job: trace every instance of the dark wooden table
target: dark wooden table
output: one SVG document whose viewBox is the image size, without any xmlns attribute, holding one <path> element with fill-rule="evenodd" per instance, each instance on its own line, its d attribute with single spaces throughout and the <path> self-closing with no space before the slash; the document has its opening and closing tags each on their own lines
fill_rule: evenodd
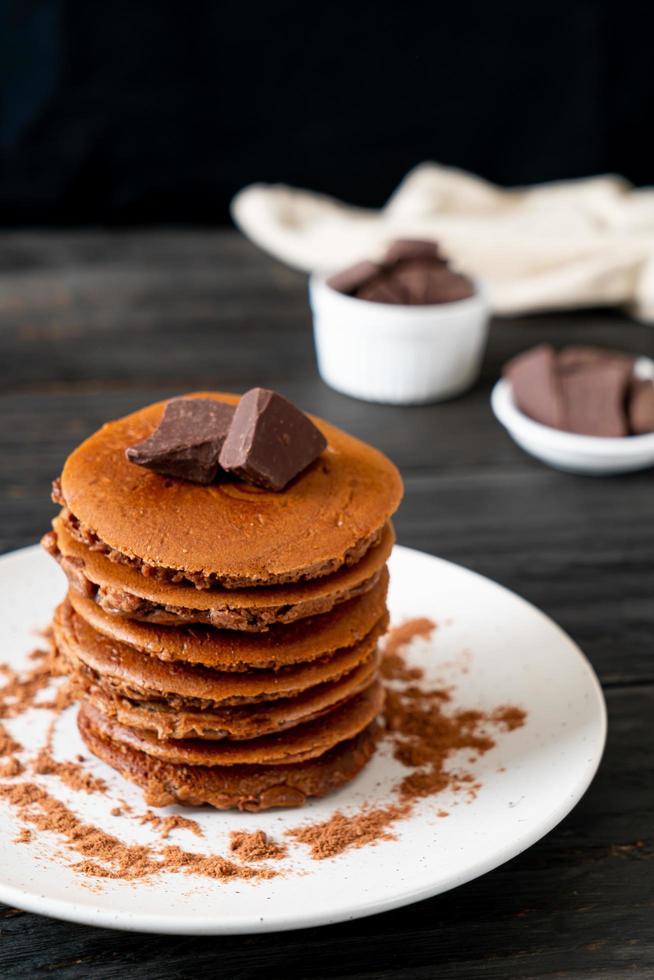
<svg viewBox="0 0 654 980">
<path fill-rule="evenodd" d="M 384 449 L 402 469 L 407 494 L 397 519 L 399 541 L 461 563 L 516 590 L 556 619 L 584 648 L 603 681 L 610 717 L 609 745 L 598 777 L 576 810 L 548 837 L 505 866 L 450 893 L 394 912 L 333 927 L 252 937 L 196 938 L 132 935 L 68 924 L 0 906 L 0 978 L 53 975 L 72 978 L 319 977 L 376 978 L 654 977 L 654 644 L 654 481 L 652 472 L 607 479 L 573 477 L 546 468 L 520 452 L 496 423 L 489 408 L 489 390 L 508 356 L 539 341 L 597 343 L 654 355 L 654 331 L 615 313 L 559 314 L 494 322 L 481 383 L 471 394 L 447 404 L 401 409 L 364 404 L 334 393 L 317 379 L 304 277 L 268 259 L 234 233 L 176 232 L 6 235 L 0 237 L 0 459 L 3 506 L 0 552 L 36 541 L 50 520 L 49 483 L 74 445 L 103 422 L 158 398 L 205 387 L 240 390 L 256 384 L 278 388 L 298 403 Z"/>
</svg>

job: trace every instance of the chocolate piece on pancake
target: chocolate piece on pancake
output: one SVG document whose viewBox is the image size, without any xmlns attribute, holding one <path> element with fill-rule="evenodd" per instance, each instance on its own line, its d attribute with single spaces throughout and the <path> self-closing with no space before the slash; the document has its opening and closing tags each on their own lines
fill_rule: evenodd
<svg viewBox="0 0 654 980">
<path fill-rule="evenodd" d="M 104 550 L 113 560 L 132 562 L 146 575 L 164 574 L 179 582 L 185 579 L 202 588 L 224 587 L 237 588 L 288 583 L 329 575 L 348 563 L 356 563 L 375 542 L 400 500 L 403 486 L 396 468 L 382 453 L 318 419 L 312 419 L 329 444 L 322 456 L 282 492 L 269 491 L 236 481 L 204 486 L 181 480 L 173 481 L 127 461 L 124 449 L 148 438 L 161 420 L 166 403 L 160 402 L 106 425 L 79 446 L 66 461 L 61 478 L 61 494 L 74 520 L 74 527 L 87 543 Z M 208 392 L 187 396 L 214 400 L 229 405 L 238 405 L 238 397 Z"/>
<path fill-rule="evenodd" d="M 256 632 L 266 630 L 276 623 L 289 623 L 305 617 L 327 612 L 342 602 L 367 592 L 378 582 L 394 542 L 394 533 L 389 523 L 384 529 L 379 544 L 369 550 L 357 564 L 343 568 L 330 576 L 294 584 L 236 590 L 230 589 L 201 590 L 186 584 L 173 584 L 144 576 L 133 567 L 113 562 L 100 552 L 91 549 L 72 537 L 61 517 L 53 521 L 54 531 L 44 536 L 43 545 L 62 565 L 72 589 L 93 600 L 110 613 L 165 625 L 181 625 L 185 623 L 203 623 L 222 628 Z"/>
<path fill-rule="evenodd" d="M 379 721 L 374 721 L 352 739 L 342 742 L 321 756 L 302 763 L 274 766 L 251 765 L 215 766 L 196 766 L 165 763 L 115 738 L 115 725 L 85 702 L 80 709 L 77 723 L 83 740 L 91 752 L 142 788 L 146 804 L 153 806 L 165 806 L 175 803 L 192 806 L 209 804 L 218 809 L 237 809 L 256 812 L 276 807 L 302 806 L 307 798 L 324 796 L 351 781 L 362 770 L 373 754 L 382 729 Z"/>
<path fill-rule="evenodd" d="M 226 438 L 234 413 L 234 407 L 211 399 L 193 399 L 177 398 L 167 402 L 160 424 L 149 437 L 136 445 L 125 448 L 125 454 L 129 462 L 145 467 L 157 473 L 208 485 L 213 481 L 218 470 L 218 458 Z"/>
<path fill-rule="evenodd" d="M 151 657 L 166 661 L 182 661 L 189 664 L 199 664 L 221 671 L 244 671 L 275 670 L 296 664 L 312 662 L 362 641 L 385 616 L 388 572 L 384 567 L 377 583 L 367 592 L 336 606 L 329 612 L 287 624 L 281 624 L 259 634 L 199 626 L 181 628 L 140 622 L 106 612 L 91 599 L 85 598 L 71 589 L 68 598 L 74 610 L 87 624 L 110 640 L 122 642 Z"/>
<path fill-rule="evenodd" d="M 128 644 L 113 641 L 95 630 L 74 611 L 70 603 L 64 602 L 57 608 L 53 622 L 54 639 L 58 649 L 72 673 L 80 669 L 91 675 L 96 685 L 135 700 L 163 699 L 174 708 L 198 707 L 203 708 L 269 701 L 298 694 L 316 685 L 342 678 L 362 663 L 374 659 L 378 641 L 388 622 L 385 615 L 361 642 L 309 663 L 302 663 L 272 671 L 222 672 L 201 666 L 160 660 L 143 653 Z"/>
<path fill-rule="evenodd" d="M 333 708 L 362 691 L 371 683 L 379 665 L 379 653 L 357 666 L 343 677 L 333 681 L 324 682 L 293 697 L 227 708 L 203 709 L 191 707 L 174 707 L 166 701 L 137 701 L 99 686 L 89 672 L 79 671 L 74 674 L 74 684 L 84 699 L 97 707 L 103 715 L 129 727 L 151 733 L 159 739 L 248 739 L 291 728 L 298 724 L 317 719 Z"/>
<path fill-rule="evenodd" d="M 384 700 L 384 686 L 377 680 L 361 692 L 316 720 L 302 724 L 281 732 L 247 740 L 159 739 L 147 733 L 133 729 L 106 718 L 102 713 L 91 707 L 95 726 L 107 732 L 115 743 L 132 747 L 162 761 L 177 764 L 209 766 L 260 765 L 275 767 L 319 757 L 340 743 L 353 738 L 366 728 L 382 711 Z"/>
<path fill-rule="evenodd" d="M 318 459 L 327 447 L 326 437 L 303 412 L 281 395 L 269 389 L 253 388 L 244 394 L 237 405 L 225 440 L 220 453 L 220 465 L 224 470 L 265 489 L 280 491 Z"/>
</svg>

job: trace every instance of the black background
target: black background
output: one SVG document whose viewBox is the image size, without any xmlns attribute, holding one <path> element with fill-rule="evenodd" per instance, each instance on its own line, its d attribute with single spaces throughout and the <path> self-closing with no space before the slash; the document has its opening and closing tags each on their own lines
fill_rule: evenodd
<svg viewBox="0 0 654 980">
<path fill-rule="evenodd" d="M 552 2 L 356 3 L 231 2 L 140 0 L 111 2 L 0 0 L 0 224 L 222 223 L 228 220 L 228 202 L 236 189 L 253 180 L 285 181 L 325 191 L 362 204 L 379 206 L 410 167 L 426 158 L 463 167 L 506 185 L 614 171 L 639 184 L 654 182 L 651 133 L 654 116 L 654 4 L 607 0 L 556 0 Z"/>
</svg>

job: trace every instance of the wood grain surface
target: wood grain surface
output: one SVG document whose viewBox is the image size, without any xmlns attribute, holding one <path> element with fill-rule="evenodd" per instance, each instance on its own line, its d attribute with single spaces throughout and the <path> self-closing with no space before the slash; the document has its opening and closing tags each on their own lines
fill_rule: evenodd
<svg viewBox="0 0 654 980">
<path fill-rule="evenodd" d="M 382 448 L 401 466 L 407 493 L 397 519 L 398 541 L 460 563 L 513 588 L 557 620 L 585 650 L 604 684 L 609 710 L 609 742 L 601 770 L 582 802 L 560 826 L 527 852 L 493 872 L 450 893 L 401 910 L 333 927 L 250 937 L 198 938 L 131 935 L 63 923 L 0 906 L 0 977 L 197 978 L 410 978 L 654 977 L 654 472 L 609 478 L 574 477 L 548 469 L 520 452 L 495 421 L 489 408 L 489 391 L 507 357 L 539 341 L 593 343 L 654 355 L 654 330 L 613 312 L 566 313 L 494 321 L 481 382 L 469 395 L 446 404 L 402 409 L 364 404 L 331 392 L 316 374 L 304 277 L 275 263 L 232 232 L 6 233 L 0 239 L 0 481 L 3 499 L 0 552 L 35 542 L 55 510 L 49 500 L 49 483 L 74 445 L 103 422 L 158 398 L 206 387 L 239 391 L 257 384 L 277 388 L 300 405 Z"/>
</svg>

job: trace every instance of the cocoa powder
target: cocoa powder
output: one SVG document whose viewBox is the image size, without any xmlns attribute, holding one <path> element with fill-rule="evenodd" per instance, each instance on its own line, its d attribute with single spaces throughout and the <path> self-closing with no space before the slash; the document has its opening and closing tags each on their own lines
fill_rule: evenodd
<svg viewBox="0 0 654 980">
<path fill-rule="evenodd" d="M 187 852 L 176 846 L 171 845 L 164 849 L 163 856 L 162 869 L 175 872 L 182 871 L 188 874 L 197 874 L 207 877 L 220 880 L 227 880 L 235 878 L 248 879 L 269 879 L 277 876 L 277 872 L 271 869 L 246 867 L 234 863 L 219 855 L 204 855 L 194 852 Z"/>
<path fill-rule="evenodd" d="M 408 815 L 411 809 L 409 804 L 405 803 L 374 809 L 363 808 L 353 815 L 346 815 L 338 811 L 325 821 L 297 827 L 287 831 L 287 835 L 301 843 L 309 845 L 311 858 L 317 860 L 335 856 L 350 848 L 358 848 L 384 840 L 395 839 L 389 829 L 392 824 Z"/>
<path fill-rule="evenodd" d="M 6 681 L 0 689 L 0 718 L 10 718 L 17 717 L 31 707 L 50 707 L 50 704 L 39 704 L 36 699 L 40 691 L 48 687 L 53 676 L 57 675 L 56 655 L 53 650 L 46 651 L 40 650 L 33 650 L 28 659 L 36 660 L 35 666 L 21 677 L 14 670 L 7 665 L 2 665 L 2 672 Z"/>
<path fill-rule="evenodd" d="M 40 749 L 32 763 L 32 770 L 35 775 L 56 775 L 69 788 L 89 794 L 96 793 L 106 794 L 108 788 L 106 783 L 102 778 L 96 777 L 82 769 L 78 763 L 67 761 L 58 761 L 53 758 L 48 747 Z"/>
<path fill-rule="evenodd" d="M 511 705 L 500 706 L 488 714 L 478 710 L 462 709 L 450 711 L 451 693 L 449 689 L 421 687 L 417 682 L 424 678 L 424 670 L 407 664 L 403 653 L 415 637 L 429 637 L 436 625 L 428 619 L 420 618 L 407 621 L 389 632 L 385 645 L 381 672 L 388 682 L 384 712 L 387 731 L 394 757 L 410 771 L 394 788 L 395 803 L 374 810 L 365 806 L 350 816 L 338 811 L 325 821 L 301 825 L 287 832 L 291 838 L 310 847 L 310 857 L 319 860 L 337 855 L 350 848 L 356 848 L 393 838 L 391 825 L 410 816 L 419 800 L 438 795 L 445 789 L 473 800 L 482 786 L 471 773 L 459 770 L 451 771 L 447 765 L 450 756 L 460 750 L 470 750 L 469 761 L 473 762 L 496 745 L 489 729 L 512 731 L 524 724 L 527 714 L 521 709 Z M 439 808 L 435 813 L 440 818 L 449 816 L 449 812 Z"/>
<path fill-rule="evenodd" d="M 429 619 L 423 617 L 408 620 L 388 632 L 384 645 L 381 672 L 384 679 L 406 682 L 419 679 L 423 676 L 423 671 L 419 668 L 408 666 L 401 653 L 416 637 L 429 638 L 436 628 L 436 624 Z"/>
<path fill-rule="evenodd" d="M 4 726 L 0 722 L 0 757 L 7 756 L 22 750 L 22 746 L 13 738 Z"/>
<path fill-rule="evenodd" d="M 15 756 L 11 756 L 5 761 L 0 764 L 0 778 L 13 778 L 23 774 L 24 770 L 24 766 Z"/>
<path fill-rule="evenodd" d="M 273 859 L 277 860 L 285 857 L 289 848 L 284 844 L 279 844 L 270 839 L 262 829 L 252 832 L 246 832 L 234 831 L 230 833 L 230 852 L 243 862 L 256 862 Z"/>
<path fill-rule="evenodd" d="M 137 819 L 140 824 L 150 824 L 154 829 L 158 830 L 162 839 L 168 839 L 172 830 L 184 829 L 188 830 L 198 837 L 204 837 L 204 833 L 200 825 L 195 820 L 179 815 L 160 816 L 156 814 L 151 810 L 148 811 Z"/>
<path fill-rule="evenodd" d="M 71 866 L 79 873 L 93 877 L 126 880 L 140 879 L 172 871 L 182 871 L 222 880 L 233 878 L 271 878 L 276 873 L 265 869 L 242 868 L 219 855 L 209 855 L 183 851 L 179 848 L 168 846 L 160 853 L 146 845 L 130 845 L 96 827 L 81 820 L 66 806 L 37 784 L 28 782 L 20 784 L 0 784 L 0 795 L 15 807 L 21 820 L 39 831 L 54 833 L 62 839 L 70 850 L 85 858 Z"/>
</svg>

